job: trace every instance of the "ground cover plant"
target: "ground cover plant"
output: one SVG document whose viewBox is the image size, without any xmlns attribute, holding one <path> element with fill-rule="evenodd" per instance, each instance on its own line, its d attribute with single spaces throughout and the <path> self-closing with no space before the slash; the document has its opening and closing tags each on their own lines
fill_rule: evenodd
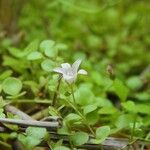
<svg viewBox="0 0 150 150">
<path fill-rule="evenodd" d="M 150 44 L 149 23 L 149 1 L 135 1 L 109 0 L 105 1 L 97 0 L 86 1 L 62 0 L 43 1 L 37 0 L 26 1 L 12 0 L 0 0 L 0 87 L 0 149 L 29 150 L 33 149 L 38 150 L 50 149 L 55 150 L 84 149 L 129 149 L 142 150 L 150 149 L 150 87 L 149 83 L 150 79 L 150 55 L 149 48 Z"/>
</svg>

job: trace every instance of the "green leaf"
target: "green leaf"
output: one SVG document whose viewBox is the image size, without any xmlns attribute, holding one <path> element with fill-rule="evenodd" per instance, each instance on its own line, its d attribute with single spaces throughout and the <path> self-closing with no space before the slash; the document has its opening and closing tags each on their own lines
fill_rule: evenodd
<svg viewBox="0 0 150 150">
<path fill-rule="evenodd" d="M 50 49 L 55 45 L 55 41 L 49 40 L 45 40 L 41 42 L 40 45 L 40 49 L 43 53 L 45 50 L 46 49 Z"/>
<path fill-rule="evenodd" d="M 38 48 L 39 44 L 39 40 L 35 40 L 31 42 L 24 50 L 24 56 L 25 56 L 32 52 L 32 51 L 36 51 Z"/>
<path fill-rule="evenodd" d="M 48 57 L 52 58 L 56 56 L 57 56 L 57 49 L 54 47 L 50 49 L 45 49 L 44 54 Z"/>
<path fill-rule="evenodd" d="M 26 138 L 27 144 L 28 146 L 26 147 L 32 148 L 41 143 L 41 140 L 40 139 L 28 136 Z M 25 146 L 26 146 L 26 145 L 25 144 Z"/>
<path fill-rule="evenodd" d="M 113 85 L 114 87 L 116 95 L 117 94 L 121 101 L 125 101 L 128 95 L 128 88 L 123 84 L 121 80 L 117 79 L 116 78 Z"/>
<path fill-rule="evenodd" d="M 55 42 L 51 40 L 46 40 L 42 42 L 41 42 L 40 46 L 40 50 L 43 52 L 44 52 L 44 54 L 48 57 L 55 57 L 57 54 L 57 48 L 53 45 L 55 45 Z"/>
<path fill-rule="evenodd" d="M 83 106 L 85 106 L 93 103 L 95 97 L 94 96 L 93 92 L 90 90 L 92 89 L 86 86 L 83 86 L 79 87 L 79 88 L 75 93 L 75 98 L 77 103 Z"/>
<path fill-rule="evenodd" d="M 43 56 L 40 52 L 36 51 L 32 52 L 27 56 L 28 61 L 29 60 L 37 60 L 42 58 Z"/>
<path fill-rule="evenodd" d="M 62 139 L 58 140 L 56 143 L 55 141 L 54 147 L 57 147 L 62 145 L 63 144 L 63 140 L 65 139 Z"/>
<path fill-rule="evenodd" d="M 100 86 L 100 84 L 101 86 L 103 82 L 103 78 L 99 72 L 93 71 L 92 70 L 91 77 L 94 83 Z"/>
<path fill-rule="evenodd" d="M 97 109 L 97 106 L 93 104 L 89 105 L 88 105 L 83 108 L 83 112 L 85 115 Z"/>
<path fill-rule="evenodd" d="M 13 96 L 19 94 L 20 90 L 21 92 L 22 86 L 22 82 L 18 79 L 13 77 L 9 77 L 3 81 L 2 88 L 3 90 L 6 94 L 13 95 Z"/>
<path fill-rule="evenodd" d="M 56 131 L 58 132 L 56 133 L 61 134 L 70 135 L 70 131 L 66 125 L 64 125 Z"/>
<path fill-rule="evenodd" d="M 124 128 L 129 126 L 129 125 L 133 120 L 133 115 L 129 114 L 122 114 L 124 115 L 120 115 L 115 122 L 116 127 L 120 130 Z"/>
<path fill-rule="evenodd" d="M 11 140 L 12 139 L 16 139 L 18 136 L 17 132 L 11 132 L 10 135 Z"/>
<path fill-rule="evenodd" d="M 0 95 L 0 108 L 3 108 L 6 104 L 7 106 L 7 101 L 6 103 Z"/>
<path fill-rule="evenodd" d="M 0 108 L 0 118 L 5 118 L 4 108 L 3 110 L 3 108 Z"/>
<path fill-rule="evenodd" d="M 18 139 L 20 141 L 24 144 L 25 148 L 30 149 L 34 148 L 36 145 L 40 144 L 44 137 L 46 136 L 47 132 L 45 128 L 33 127 L 28 127 L 26 130 L 26 136 L 21 134 L 19 134 Z"/>
<path fill-rule="evenodd" d="M 37 93 L 39 90 L 38 86 L 39 88 L 39 84 L 38 84 L 35 82 L 31 80 L 26 80 L 28 81 L 24 81 L 24 84 L 29 87 L 31 88 L 29 89 L 31 89 L 33 93 Z"/>
<path fill-rule="evenodd" d="M 81 117 L 78 115 L 74 113 L 72 113 L 68 114 L 65 118 L 65 122 L 69 123 L 70 124 L 74 124 L 72 123 L 77 122 L 81 120 Z"/>
<path fill-rule="evenodd" d="M 78 132 L 74 133 L 71 137 L 71 139 L 73 143 L 75 146 L 79 146 L 85 144 L 88 140 L 89 139 L 89 135 L 87 133 L 83 132 Z"/>
<path fill-rule="evenodd" d="M 145 104 L 137 104 L 135 108 L 138 113 L 147 114 L 149 115 L 150 113 L 150 107 L 149 103 Z"/>
<path fill-rule="evenodd" d="M 129 101 L 122 103 L 123 108 L 130 112 L 136 113 L 136 108 L 135 110 L 136 107 L 134 102 L 132 101 Z"/>
<path fill-rule="evenodd" d="M 41 64 L 42 69 L 45 71 L 49 72 L 53 70 L 54 66 L 54 62 L 48 59 L 44 60 Z"/>
<path fill-rule="evenodd" d="M 40 144 L 41 140 L 37 138 L 35 138 L 31 136 L 25 136 L 21 134 L 19 134 L 18 139 L 25 147 L 26 148 L 30 150 L 36 146 L 36 145 Z"/>
<path fill-rule="evenodd" d="M 35 127 L 28 127 L 26 130 L 27 136 L 31 136 L 38 139 L 41 139 L 45 137 L 47 132 L 45 128 Z"/>
<path fill-rule="evenodd" d="M 54 150 L 71 150 L 67 147 L 63 146 L 58 146 L 53 149 Z"/>
<path fill-rule="evenodd" d="M 142 92 L 140 93 L 141 92 L 135 94 L 135 98 L 136 98 L 141 101 L 149 101 L 150 97 L 150 94 L 146 92 Z"/>
<path fill-rule="evenodd" d="M 6 66 L 8 66 L 12 68 L 14 70 L 12 71 L 19 72 L 21 75 L 23 71 L 24 73 L 25 69 L 27 69 L 29 66 L 28 60 L 27 62 L 25 59 L 20 59 L 22 60 L 18 59 L 17 59 L 11 56 L 7 55 L 6 54 L 3 58 L 4 62 L 3 60 L 3 65 Z"/>
<path fill-rule="evenodd" d="M 58 43 L 56 46 L 56 48 L 60 51 L 64 51 L 65 50 L 66 51 L 68 47 L 66 47 L 68 46 L 62 43 Z"/>
<path fill-rule="evenodd" d="M 27 145 L 26 136 L 22 134 L 19 134 L 18 137 L 18 139 L 22 144 Z"/>
<path fill-rule="evenodd" d="M 142 81 L 139 77 L 133 76 L 135 77 L 130 77 L 127 81 L 127 86 L 133 90 L 137 90 L 138 89 L 143 85 Z"/>
<path fill-rule="evenodd" d="M 12 56 L 14 56 L 18 58 L 21 58 L 26 56 L 33 51 L 34 51 L 38 49 L 39 41 L 37 40 L 35 40 L 32 42 L 23 50 L 16 48 L 12 47 L 8 48 L 8 50 Z"/>
<path fill-rule="evenodd" d="M 115 107 L 111 106 L 105 106 L 99 110 L 98 113 L 101 114 L 113 114 L 117 112 L 117 109 Z"/>
<path fill-rule="evenodd" d="M 95 111 L 97 110 L 93 111 L 87 114 L 86 117 L 87 120 L 90 125 L 94 125 L 99 119 L 99 115 L 97 111 Z"/>
<path fill-rule="evenodd" d="M 19 49 L 14 47 L 10 47 L 9 49 L 8 47 L 8 50 L 12 56 L 14 56 L 18 58 L 20 58 L 24 56 L 25 56 L 26 53 L 23 51 Z"/>
<path fill-rule="evenodd" d="M 98 139 L 100 143 L 104 141 L 108 136 L 110 133 L 110 127 L 108 126 L 103 126 L 96 129 L 96 139 Z"/>
<path fill-rule="evenodd" d="M 0 74 L 0 80 L 3 80 L 12 75 L 13 71 L 12 70 L 8 70 Z"/>
<path fill-rule="evenodd" d="M 95 102 L 95 104 L 99 107 L 113 107 L 112 102 L 111 104 L 110 100 L 107 99 L 102 97 L 96 97 Z"/>
<path fill-rule="evenodd" d="M 150 114 L 150 110 L 149 112 L 150 108 L 150 106 L 147 104 L 136 104 L 132 101 L 129 101 L 122 103 L 123 108 L 127 110 L 128 112 L 137 113 Z"/>
</svg>

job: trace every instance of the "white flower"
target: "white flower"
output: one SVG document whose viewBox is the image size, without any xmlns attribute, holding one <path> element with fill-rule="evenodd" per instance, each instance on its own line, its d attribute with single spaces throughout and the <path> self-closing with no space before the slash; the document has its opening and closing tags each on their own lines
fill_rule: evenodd
<svg viewBox="0 0 150 150">
<path fill-rule="evenodd" d="M 61 64 L 61 69 L 60 67 L 53 69 L 54 72 L 61 73 L 63 77 L 63 78 L 67 83 L 72 84 L 74 82 L 75 82 L 76 79 L 78 74 L 82 74 L 86 75 L 87 73 L 85 70 L 81 69 L 78 71 L 79 67 L 81 63 L 81 60 L 79 59 L 75 61 L 72 65 L 72 67 L 69 63 L 65 63 Z"/>
</svg>

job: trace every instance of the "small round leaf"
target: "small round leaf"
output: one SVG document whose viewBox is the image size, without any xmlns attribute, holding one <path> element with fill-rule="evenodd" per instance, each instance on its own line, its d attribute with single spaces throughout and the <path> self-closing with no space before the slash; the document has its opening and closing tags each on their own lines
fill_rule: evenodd
<svg viewBox="0 0 150 150">
<path fill-rule="evenodd" d="M 87 133 L 83 132 L 76 132 L 75 134 L 71 136 L 71 139 L 74 145 L 79 146 L 85 144 L 89 139 L 89 135 Z"/>
<path fill-rule="evenodd" d="M 48 59 L 44 60 L 41 64 L 42 69 L 45 71 L 49 72 L 53 70 L 54 66 L 54 62 Z"/>
<path fill-rule="evenodd" d="M 84 107 L 83 111 L 85 115 L 97 109 L 97 106 L 93 104 L 89 105 L 88 105 Z"/>
<path fill-rule="evenodd" d="M 107 138 L 107 137 L 110 133 L 110 127 L 108 126 L 104 126 L 97 128 L 96 133 L 96 139 L 99 139 L 101 143 L 102 142 Z"/>
<path fill-rule="evenodd" d="M 55 42 L 51 40 L 46 40 L 42 42 L 41 41 L 40 48 L 40 49 L 43 53 L 44 51 L 44 54 L 48 57 L 55 57 L 57 54 L 57 47 L 55 47 Z"/>
<path fill-rule="evenodd" d="M 46 50 L 44 49 L 49 49 L 53 47 L 55 45 L 55 41 L 49 40 L 45 40 L 41 42 L 40 45 L 40 50 L 44 52 Z"/>
<path fill-rule="evenodd" d="M 44 56 L 39 52 L 36 51 L 32 52 L 27 56 L 28 61 L 29 60 L 35 60 L 40 59 Z"/>
<path fill-rule="evenodd" d="M 19 94 L 20 90 L 21 92 L 22 86 L 22 82 L 18 79 L 13 77 L 9 77 L 3 81 L 2 88 L 4 92 L 10 95 L 15 95 Z"/>
<path fill-rule="evenodd" d="M 45 128 L 35 127 L 28 127 L 26 130 L 26 134 L 29 136 L 36 137 L 34 138 L 40 139 L 44 138 L 46 134 L 46 132 L 47 132 Z"/>
</svg>

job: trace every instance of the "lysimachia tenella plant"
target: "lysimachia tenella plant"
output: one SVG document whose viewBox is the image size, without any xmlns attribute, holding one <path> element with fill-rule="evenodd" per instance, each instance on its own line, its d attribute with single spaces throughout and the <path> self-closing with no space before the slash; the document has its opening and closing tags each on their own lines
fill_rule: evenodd
<svg viewBox="0 0 150 150">
<path fill-rule="evenodd" d="M 61 67 L 54 68 L 53 71 L 58 73 L 62 74 L 62 78 L 67 82 L 71 89 L 72 99 L 73 97 L 73 102 L 69 101 L 67 101 L 70 105 L 82 119 L 84 123 L 92 134 L 93 135 L 95 136 L 95 134 L 93 130 L 90 125 L 89 125 L 87 120 L 86 118 L 78 108 L 78 106 L 76 104 L 73 88 L 72 89 L 73 82 L 74 84 L 77 78 L 77 75 L 80 74 L 87 75 L 87 71 L 86 71 L 83 69 L 79 69 L 79 67 L 82 61 L 83 60 L 80 59 L 76 60 L 71 66 L 69 63 L 65 63 L 61 64 Z"/>
<path fill-rule="evenodd" d="M 58 73 L 62 74 L 63 79 L 68 83 L 71 84 L 75 82 L 77 78 L 77 75 L 80 74 L 87 75 L 87 71 L 83 70 L 85 69 L 80 69 L 79 71 L 79 67 L 80 65 L 82 60 L 80 59 L 76 60 L 71 66 L 69 63 L 65 63 L 61 64 L 61 67 L 54 68 L 53 71 Z"/>
</svg>

